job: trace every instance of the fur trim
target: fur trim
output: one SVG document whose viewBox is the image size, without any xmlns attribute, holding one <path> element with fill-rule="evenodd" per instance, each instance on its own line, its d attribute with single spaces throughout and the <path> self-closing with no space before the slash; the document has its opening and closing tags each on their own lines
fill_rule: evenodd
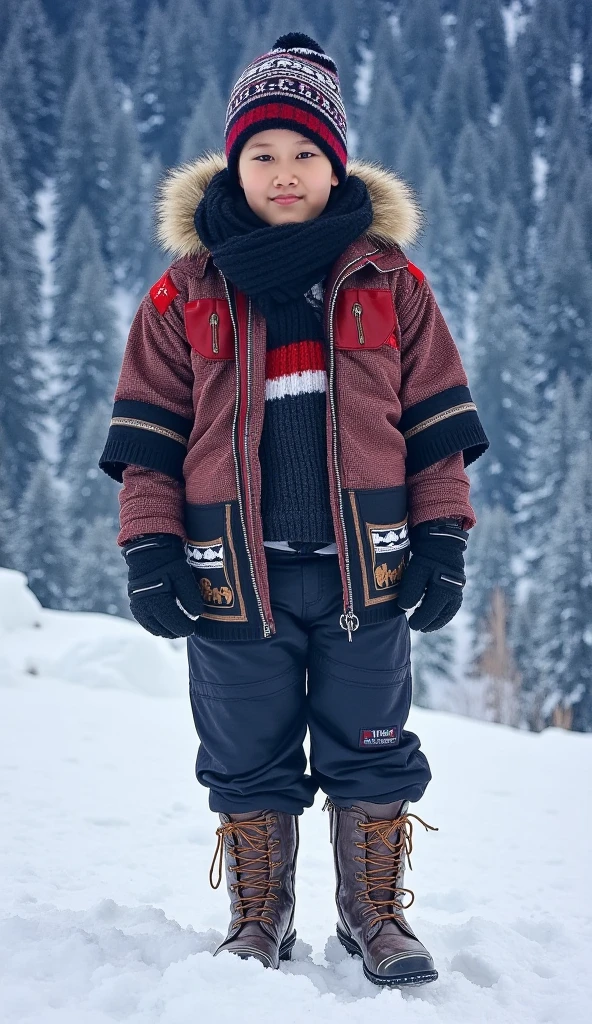
<svg viewBox="0 0 592 1024">
<path fill-rule="evenodd" d="M 156 192 L 157 239 L 164 251 L 177 258 L 199 254 L 207 250 L 195 231 L 194 218 L 195 210 L 211 178 L 226 166 L 226 157 L 223 151 L 210 151 L 195 160 L 170 169 L 158 184 Z M 408 246 L 415 242 L 424 223 L 424 215 L 412 187 L 393 172 L 376 163 L 353 158 L 347 165 L 347 172 L 359 176 L 367 186 L 373 207 L 374 218 L 366 233 L 382 246 Z"/>
</svg>

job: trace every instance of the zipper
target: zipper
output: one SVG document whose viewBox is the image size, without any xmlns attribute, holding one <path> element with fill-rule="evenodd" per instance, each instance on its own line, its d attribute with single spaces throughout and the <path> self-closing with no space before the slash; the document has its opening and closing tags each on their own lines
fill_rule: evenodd
<svg viewBox="0 0 592 1024">
<path fill-rule="evenodd" d="M 219 338 L 218 333 L 219 317 L 218 313 L 214 312 L 210 315 L 209 322 L 211 327 L 212 341 L 212 351 L 217 354 L 219 350 Z"/>
<path fill-rule="evenodd" d="M 249 545 L 241 493 L 241 482 L 239 462 L 236 446 L 237 424 L 240 396 L 239 371 L 238 330 L 226 279 L 220 270 L 219 272 L 224 284 L 234 331 L 236 378 L 236 396 L 232 435 L 232 444 L 236 478 L 239 509 L 241 523 L 246 550 L 248 558 L 252 583 L 263 625 L 265 639 L 271 635 L 271 628 L 264 615 L 262 604 L 256 582 L 252 557 Z M 249 298 L 249 308 L 247 342 L 247 364 L 248 368 L 247 401 L 247 418 L 248 413 L 250 390 L 250 358 L 249 354 L 251 311 L 251 301 Z M 247 456 L 247 443 L 248 429 L 246 425 L 245 434 L 245 452 Z M 250 501 L 250 481 L 248 487 L 248 496 Z"/>
<path fill-rule="evenodd" d="M 361 321 L 361 317 L 363 310 L 361 305 L 359 302 L 355 302 L 352 307 L 352 312 L 356 318 L 356 322 L 358 334 L 358 338 L 360 345 L 365 345 L 365 339 Z"/>
<path fill-rule="evenodd" d="M 340 616 L 339 623 L 342 629 L 347 630 L 349 643 L 352 639 L 352 634 L 359 626 L 359 618 L 354 614 L 349 554 L 341 490 L 341 480 L 339 472 L 337 446 L 337 429 L 334 393 L 334 350 L 333 315 L 337 292 L 340 285 L 347 275 L 346 271 L 355 264 L 379 251 L 378 249 L 353 260 L 344 268 L 334 285 L 330 298 L 329 309 L 329 341 L 330 363 L 328 383 L 329 397 L 332 418 L 333 442 L 333 458 L 337 487 L 337 493 L 340 518 L 344 542 L 346 578 L 348 598 L 345 610 Z"/>
</svg>

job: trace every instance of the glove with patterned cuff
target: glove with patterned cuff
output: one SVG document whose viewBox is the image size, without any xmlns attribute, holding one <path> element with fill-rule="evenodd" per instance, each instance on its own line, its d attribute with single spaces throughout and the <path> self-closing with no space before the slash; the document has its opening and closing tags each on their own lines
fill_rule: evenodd
<svg viewBox="0 0 592 1024">
<path fill-rule="evenodd" d="M 203 600 L 191 568 L 187 561 L 183 540 L 177 534 L 157 533 L 137 536 L 122 547 L 122 553 L 128 566 L 128 595 L 133 616 L 146 630 L 154 635 L 172 638 L 188 636 L 194 632 L 196 622 L 203 608 Z"/>
<path fill-rule="evenodd" d="M 461 607 L 466 579 L 464 571 L 464 551 L 467 547 L 468 531 L 461 529 L 462 519 L 455 517 L 442 517 L 417 524 L 409 532 L 411 557 L 402 577 L 397 600 L 398 606 L 407 611 L 422 601 L 409 619 L 409 627 L 426 633 L 439 629 L 450 621 Z"/>
</svg>

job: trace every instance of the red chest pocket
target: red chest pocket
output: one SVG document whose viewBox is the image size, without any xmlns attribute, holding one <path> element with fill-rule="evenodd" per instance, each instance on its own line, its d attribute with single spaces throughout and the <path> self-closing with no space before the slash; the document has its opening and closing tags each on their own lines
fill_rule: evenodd
<svg viewBox="0 0 592 1024">
<path fill-rule="evenodd" d="M 397 321 L 392 294 L 389 290 L 367 289 L 343 289 L 338 295 L 336 306 L 336 323 L 335 348 L 353 350 L 376 349 L 386 344 L 399 348 L 396 335 Z"/>
<path fill-rule="evenodd" d="M 234 335 L 230 310 L 226 299 L 207 298 L 190 301 L 184 305 L 184 319 L 187 338 L 191 347 L 201 355 L 210 359 L 235 359 L 234 340 Z"/>
</svg>

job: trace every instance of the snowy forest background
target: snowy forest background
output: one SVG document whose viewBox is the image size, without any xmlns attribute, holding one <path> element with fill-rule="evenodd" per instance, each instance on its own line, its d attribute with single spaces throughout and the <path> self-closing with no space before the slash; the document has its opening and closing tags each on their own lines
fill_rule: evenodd
<svg viewBox="0 0 592 1024">
<path fill-rule="evenodd" d="M 167 167 L 223 147 L 223 125 L 228 92 L 244 66 L 286 31 L 305 31 L 315 37 L 337 61 L 348 115 L 349 153 L 391 167 L 414 187 L 428 218 L 424 234 L 406 254 L 426 272 L 461 352 L 491 448 L 469 471 L 478 523 L 470 535 L 464 608 L 444 630 L 412 636 L 416 702 L 537 731 L 549 725 L 592 732 L 592 0 L 422 0 L 413 4 L 397 0 L 152 0 L 3 0 L 0 44 L 0 565 L 26 572 L 31 588 L 46 607 L 129 615 L 124 562 L 117 547 L 119 487 L 96 468 L 110 419 L 113 393 L 129 326 L 142 295 L 170 264 L 154 242 L 154 187 Z M 459 681 L 459 648 L 468 670 Z"/>
</svg>

